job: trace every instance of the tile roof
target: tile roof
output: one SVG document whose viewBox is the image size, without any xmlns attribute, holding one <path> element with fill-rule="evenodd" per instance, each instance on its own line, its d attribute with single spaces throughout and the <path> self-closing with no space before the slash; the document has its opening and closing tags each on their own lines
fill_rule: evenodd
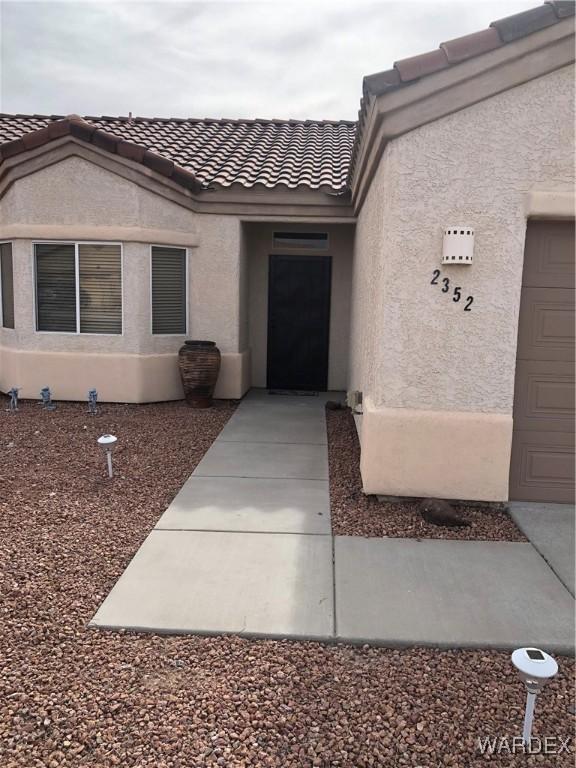
<svg viewBox="0 0 576 768">
<path fill-rule="evenodd" d="M 92 125 L 77 115 L 71 115 L 65 118 L 52 120 L 46 126 L 32 130 L 6 142 L 0 144 L 0 163 L 14 156 L 47 144 L 55 140 L 69 135 L 84 142 L 89 143 L 108 152 L 141 164 L 149 168 L 194 192 L 202 191 L 202 184 L 191 171 L 180 167 L 168 158 L 109 132 Z"/>
<path fill-rule="evenodd" d="M 496 49 L 575 15 L 575 0 L 546 0 L 545 4 L 493 22 L 486 29 L 457 38 L 440 44 L 439 49 L 395 62 L 392 69 L 366 76 L 363 80 L 363 95 L 360 106 L 358 125 L 351 161 L 350 172 L 351 177 L 361 142 L 367 117 L 368 104 L 372 97 L 379 96 L 408 86 L 425 77 Z"/>
<path fill-rule="evenodd" d="M 199 184 L 201 188 L 239 186 L 249 188 L 259 185 L 270 188 L 282 185 L 290 188 L 303 187 L 328 190 L 339 193 L 348 189 L 362 140 L 369 102 L 372 98 L 410 85 L 425 77 L 491 51 L 570 17 L 575 13 L 575 0 L 546 0 L 544 5 L 492 22 L 487 29 L 442 43 L 437 50 L 397 61 L 392 69 L 367 76 L 363 79 L 363 95 L 357 123 L 349 121 L 249 120 L 91 116 L 76 119 L 98 129 L 88 140 L 118 154 L 131 157 L 191 188 Z M 0 153 L 5 142 L 12 142 L 11 153 L 23 150 L 14 141 L 56 122 L 64 123 L 64 116 L 20 115 L 0 114 Z M 70 132 L 82 130 L 76 126 Z"/>
<path fill-rule="evenodd" d="M 487 29 L 442 43 L 436 50 L 395 62 L 393 69 L 367 76 L 363 80 L 364 95 L 377 95 L 409 84 L 423 77 L 495 49 L 505 44 L 545 28 L 575 14 L 575 0 L 546 0 L 544 5 L 492 22 Z"/>
<path fill-rule="evenodd" d="M 83 118 L 88 124 L 170 161 L 178 168 L 190 172 L 203 187 L 240 185 L 248 188 L 260 185 L 271 188 L 281 184 L 290 188 L 303 187 L 341 192 L 345 189 L 356 124 L 350 121 L 230 120 L 90 116 Z M 17 115 L 0 114 L 0 145 L 63 120 L 63 116 Z"/>
</svg>

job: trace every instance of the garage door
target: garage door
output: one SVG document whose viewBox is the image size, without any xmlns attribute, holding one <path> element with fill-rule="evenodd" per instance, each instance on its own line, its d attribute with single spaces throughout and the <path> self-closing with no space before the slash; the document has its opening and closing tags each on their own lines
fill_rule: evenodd
<svg viewBox="0 0 576 768">
<path fill-rule="evenodd" d="M 574 309 L 575 243 L 573 222 L 542 222 L 529 222 L 527 233 L 519 324 L 514 407 L 514 424 L 510 482 L 510 498 L 517 500 L 564 502 L 574 502 Z"/>
</svg>

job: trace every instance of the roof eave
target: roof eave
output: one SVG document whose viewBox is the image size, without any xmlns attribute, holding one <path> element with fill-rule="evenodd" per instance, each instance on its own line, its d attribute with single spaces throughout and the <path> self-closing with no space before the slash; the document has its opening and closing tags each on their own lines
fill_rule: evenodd
<svg viewBox="0 0 576 768">
<path fill-rule="evenodd" d="M 258 216 L 264 219 L 281 216 L 296 217 L 305 220 L 315 217 L 324 220 L 352 220 L 353 213 L 349 193 L 340 194 L 329 188 L 313 189 L 301 184 L 292 189 L 286 185 L 275 185 L 272 189 L 260 184 L 248 189 L 239 183 L 210 190 L 203 188 L 201 194 L 197 194 L 171 178 L 142 163 L 135 162 L 133 158 L 111 153 L 107 149 L 92 142 L 82 141 L 68 132 L 46 142 L 20 152 L 10 148 L 7 156 L 0 163 L 0 199 L 19 180 L 56 163 L 79 157 L 186 208 L 198 213 L 244 216 Z"/>
<path fill-rule="evenodd" d="M 0 167 L 5 161 L 14 157 L 42 147 L 48 148 L 50 144 L 68 136 L 87 144 L 91 144 L 106 152 L 138 163 L 184 187 L 196 195 L 204 188 L 192 172 L 177 165 L 169 159 L 155 153 L 133 142 L 128 141 L 110 132 L 95 127 L 77 115 L 71 115 L 65 118 L 54 121 L 47 126 L 25 134 L 20 138 L 0 145 Z"/>
<path fill-rule="evenodd" d="M 551 26 L 486 53 L 422 78 L 404 87 L 384 89 L 376 95 L 365 89 L 365 104 L 362 117 L 362 135 L 353 153 L 353 166 L 349 180 L 355 212 L 360 209 L 384 148 L 387 142 L 414 129 L 568 65 L 574 62 L 574 18 L 567 18 Z"/>
</svg>

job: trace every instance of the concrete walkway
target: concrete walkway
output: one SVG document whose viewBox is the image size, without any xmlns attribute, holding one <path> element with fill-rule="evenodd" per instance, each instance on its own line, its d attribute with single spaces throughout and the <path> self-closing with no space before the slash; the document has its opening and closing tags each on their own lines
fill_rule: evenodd
<svg viewBox="0 0 576 768">
<path fill-rule="evenodd" d="M 367 642 L 393 646 L 418 644 L 442 646 L 511 648 L 523 645 L 538 645 L 552 652 L 569 653 L 573 648 L 573 598 L 531 543 L 522 543 L 332 537 L 331 532 L 324 402 L 330 395 L 304 397 L 273 395 L 254 390 L 248 394 L 141 547 L 92 620 L 91 626 L 174 633 L 235 633 L 251 636 Z"/>
<path fill-rule="evenodd" d="M 575 545 L 576 532 L 575 517 L 575 506 L 567 504 L 512 502 L 510 506 L 511 515 L 517 525 L 527 537 L 574 597 L 575 591 L 575 562 L 576 558 Z"/>
<path fill-rule="evenodd" d="M 226 633 L 323 639 L 334 634 L 333 548 L 330 516 L 327 444 L 324 409 L 328 394 L 313 396 L 284 396 L 253 390 L 243 401 L 159 521 L 91 622 L 94 626 L 125 627 L 163 632 Z"/>
</svg>

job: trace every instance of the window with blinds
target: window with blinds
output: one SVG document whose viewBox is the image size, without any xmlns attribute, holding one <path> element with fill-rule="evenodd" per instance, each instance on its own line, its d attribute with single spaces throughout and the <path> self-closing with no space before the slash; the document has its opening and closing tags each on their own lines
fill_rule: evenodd
<svg viewBox="0 0 576 768">
<path fill-rule="evenodd" d="M 43 331 L 77 332 L 76 303 L 75 251 L 75 244 L 37 244 L 35 248 L 36 266 L 37 330 Z"/>
<path fill-rule="evenodd" d="M 13 273 L 12 243 L 2 243 L 0 246 L 0 286 L 1 312 L 2 326 L 5 328 L 14 329 L 14 296 Z"/>
<path fill-rule="evenodd" d="M 187 300 L 186 277 L 186 249 L 166 247 L 152 246 L 151 253 L 152 334 L 185 334 L 187 330 L 186 315 Z"/>
<path fill-rule="evenodd" d="M 106 334 L 122 334 L 121 246 L 101 243 L 51 243 L 35 245 L 37 331 Z"/>
<path fill-rule="evenodd" d="M 80 333 L 122 334 L 122 295 L 120 246 L 104 244 L 80 244 L 78 248 L 80 307 Z"/>
</svg>

